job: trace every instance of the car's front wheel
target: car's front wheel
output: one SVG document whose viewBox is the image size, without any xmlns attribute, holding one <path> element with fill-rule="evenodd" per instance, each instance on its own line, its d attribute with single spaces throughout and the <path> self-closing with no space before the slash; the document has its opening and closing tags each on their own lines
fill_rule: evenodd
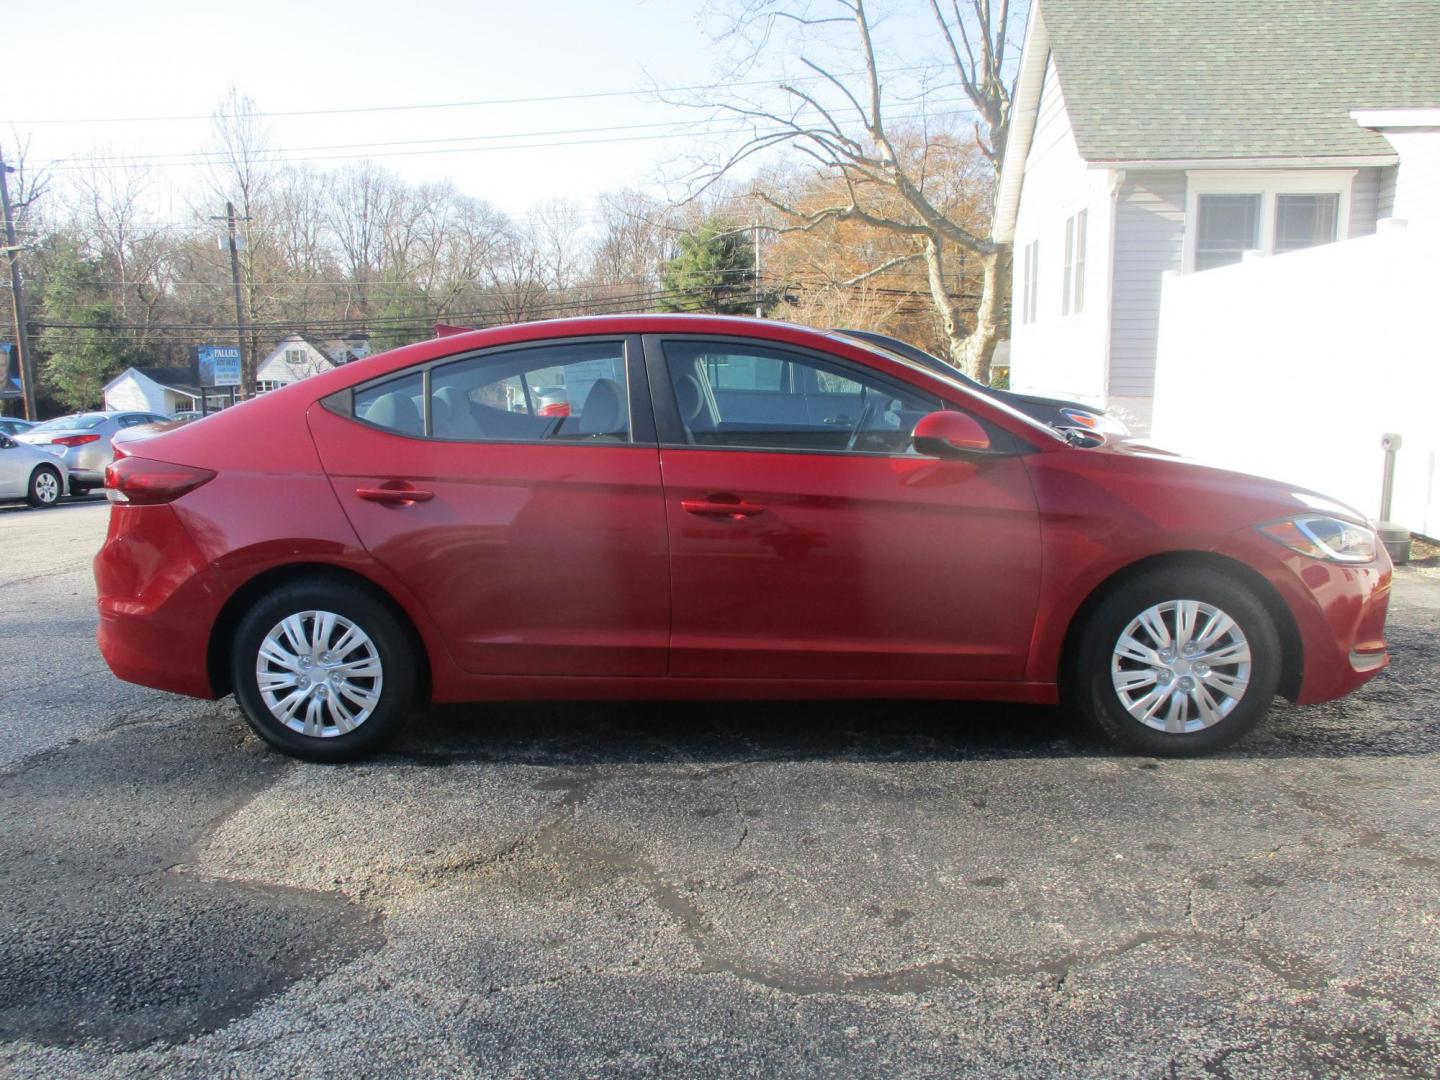
<svg viewBox="0 0 1440 1080">
<path fill-rule="evenodd" d="M 1106 736 L 1128 749 L 1163 756 L 1196 756 L 1234 743 L 1258 723 L 1268 711 L 1277 688 L 1282 666 L 1281 643 L 1272 618 L 1252 590 L 1220 572 L 1198 568 L 1164 568 L 1140 575 L 1115 590 L 1098 605 L 1082 630 L 1073 678 L 1076 703 L 1086 718 Z"/>
<path fill-rule="evenodd" d="M 53 506 L 59 501 L 62 491 L 62 479 L 57 469 L 43 465 L 33 470 L 27 493 L 27 501 L 31 507 L 44 508 Z"/>
<path fill-rule="evenodd" d="M 340 582 L 286 584 L 263 598 L 244 616 L 236 630 L 232 659 L 232 686 L 250 725 L 265 741 L 284 752 L 306 760 L 329 762 L 353 759 L 378 749 L 398 734 L 416 703 L 418 650 L 406 628 L 384 603 L 362 588 Z"/>
</svg>

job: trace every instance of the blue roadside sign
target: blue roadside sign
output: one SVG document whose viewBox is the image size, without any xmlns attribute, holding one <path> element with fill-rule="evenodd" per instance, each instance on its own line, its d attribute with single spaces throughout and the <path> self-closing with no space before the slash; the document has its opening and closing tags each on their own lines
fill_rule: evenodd
<svg viewBox="0 0 1440 1080">
<path fill-rule="evenodd" d="M 234 347 L 199 346 L 197 350 L 197 373 L 199 385 L 206 388 L 215 387 L 235 387 L 241 384 L 241 363 L 240 348 Z"/>
</svg>

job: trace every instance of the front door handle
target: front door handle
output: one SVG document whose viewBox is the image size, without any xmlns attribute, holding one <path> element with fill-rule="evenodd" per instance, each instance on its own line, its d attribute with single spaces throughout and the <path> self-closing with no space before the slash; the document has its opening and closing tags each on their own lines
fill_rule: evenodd
<svg viewBox="0 0 1440 1080">
<path fill-rule="evenodd" d="M 735 499 L 731 500 L 712 498 L 710 499 L 689 499 L 681 501 L 681 507 L 685 512 L 701 516 L 721 516 L 739 520 L 760 514 L 764 511 L 765 507 Z"/>
<path fill-rule="evenodd" d="M 407 506 L 421 502 L 427 502 L 433 499 L 434 495 L 432 491 L 418 489 L 407 486 L 401 487 L 360 487 L 355 490 L 356 496 L 361 499 L 389 506 Z"/>
</svg>

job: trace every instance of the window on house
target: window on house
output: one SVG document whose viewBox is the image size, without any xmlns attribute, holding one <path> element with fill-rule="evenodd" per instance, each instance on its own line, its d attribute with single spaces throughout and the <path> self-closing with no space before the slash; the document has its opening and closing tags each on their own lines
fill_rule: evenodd
<svg viewBox="0 0 1440 1080">
<path fill-rule="evenodd" d="M 1276 196 L 1274 250 L 1278 253 L 1332 242 L 1336 239 L 1339 209 L 1339 195 L 1335 193 L 1322 194 L 1281 194 Z"/>
<path fill-rule="evenodd" d="M 1087 210 L 1081 210 L 1066 221 L 1065 250 L 1062 302 L 1062 314 L 1067 315 L 1081 312 L 1083 308 Z"/>
<path fill-rule="evenodd" d="M 307 359 L 305 351 L 301 349 L 287 349 L 285 352 L 285 363 L 292 367 L 298 367 L 304 365 Z"/>
<path fill-rule="evenodd" d="M 1062 315 L 1070 315 L 1073 277 L 1073 261 L 1075 234 L 1075 219 L 1073 216 L 1066 221 L 1064 254 L 1064 269 L 1062 291 Z"/>
<path fill-rule="evenodd" d="M 1021 307 L 1021 323 L 1026 324 L 1035 322 L 1038 293 L 1038 239 L 1026 245 L 1023 250 L 1022 264 L 1022 287 L 1020 299 Z"/>
<path fill-rule="evenodd" d="M 1198 196 L 1195 255 L 1196 271 L 1240 262 L 1244 251 L 1259 249 L 1259 222 L 1261 198 L 1260 194 L 1210 194 Z"/>
</svg>

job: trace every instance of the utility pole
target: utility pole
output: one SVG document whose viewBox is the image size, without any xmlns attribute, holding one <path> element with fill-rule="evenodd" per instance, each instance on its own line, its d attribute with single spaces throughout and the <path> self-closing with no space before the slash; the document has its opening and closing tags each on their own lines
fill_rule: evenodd
<svg viewBox="0 0 1440 1080">
<path fill-rule="evenodd" d="M 755 318 L 763 318 L 763 310 L 761 288 L 761 275 L 762 271 L 761 258 L 760 225 L 756 219 L 752 223 L 753 233 L 754 267 L 753 275 L 754 284 Z"/>
<path fill-rule="evenodd" d="M 28 320 L 24 301 L 22 272 L 18 261 L 21 248 L 17 242 L 8 188 L 8 174 L 16 170 L 3 161 L 3 149 L 0 149 L 0 207 L 3 211 L 6 251 L 9 264 L 17 357 L 26 419 L 39 420 L 28 335 Z"/>
<path fill-rule="evenodd" d="M 236 216 L 232 202 L 227 201 L 225 219 L 227 223 L 229 252 L 231 268 L 236 318 L 236 324 L 241 360 L 241 372 L 242 390 L 248 368 L 247 362 L 246 322 L 242 298 L 236 231 Z M 231 393 L 231 400 L 233 405 L 235 392 L 233 387 Z"/>
</svg>

